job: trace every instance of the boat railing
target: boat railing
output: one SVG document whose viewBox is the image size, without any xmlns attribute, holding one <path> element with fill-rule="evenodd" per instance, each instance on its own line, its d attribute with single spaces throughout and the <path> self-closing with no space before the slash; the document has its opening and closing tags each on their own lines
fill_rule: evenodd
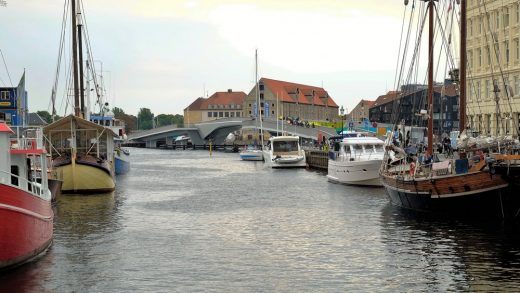
<svg viewBox="0 0 520 293">
<path fill-rule="evenodd" d="M 0 170 L 0 173 L 8 176 L 0 176 L 0 182 L 7 185 L 18 188 L 21 188 L 20 183 L 22 182 L 27 183 L 27 189 L 26 191 L 33 195 L 46 200 L 50 200 L 51 196 L 50 192 L 47 193 L 42 187 L 41 183 L 36 182 L 28 180 L 25 178 L 15 174 L 8 172 Z M 18 181 L 18 184 L 12 184 L 11 179 L 15 177 Z"/>
<path fill-rule="evenodd" d="M 11 149 L 25 150 L 38 149 L 43 149 L 43 132 L 41 128 L 28 128 L 20 132 L 17 128 L 16 138 L 11 138 Z"/>
</svg>

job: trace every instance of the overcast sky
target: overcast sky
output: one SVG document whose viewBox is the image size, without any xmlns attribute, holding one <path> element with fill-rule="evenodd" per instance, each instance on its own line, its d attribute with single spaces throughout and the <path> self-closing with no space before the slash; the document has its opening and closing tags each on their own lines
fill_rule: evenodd
<svg viewBox="0 0 520 293">
<path fill-rule="evenodd" d="M 229 89 L 248 93 L 254 84 L 254 49 L 259 48 L 259 76 L 324 87 L 338 104 L 350 109 L 361 99 L 372 99 L 392 89 L 404 7 L 402 0 L 240 0 L 83 0 L 94 59 L 102 61 L 110 104 L 124 109 L 127 113 L 136 114 L 139 108 L 148 107 L 156 114 L 167 113 L 179 114 L 197 97 Z M 17 84 L 25 68 L 30 110 L 50 110 L 50 97 L 55 75 L 64 0 L 6 0 L 7 7 L 0 6 L 0 48 L 4 55 L 13 85 Z M 2 61 L 0 65 L 0 86 L 11 85 Z M 58 110 L 63 114 L 63 91 L 58 96 Z"/>
</svg>

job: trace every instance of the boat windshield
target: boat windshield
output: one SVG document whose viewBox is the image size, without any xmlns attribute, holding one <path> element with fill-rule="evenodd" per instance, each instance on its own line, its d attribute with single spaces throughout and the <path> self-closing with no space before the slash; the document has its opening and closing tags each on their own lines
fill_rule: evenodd
<svg viewBox="0 0 520 293">
<path fill-rule="evenodd" d="M 376 147 L 375 148 L 376 152 L 384 152 L 384 149 L 382 144 L 378 144 L 374 146 Z"/>
<path fill-rule="evenodd" d="M 351 150 L 355 153 L 362 153 L 363 151 L 363 149 L 362 145 L 353 144 L 355 145 L 351 145 Z"/>
<path fill-rule="evenodd" d="M 274 141 L 273 144 L 273 151 L 278 152 L 287 152 L 298 151 L 298 141 Z"/>
</svg>

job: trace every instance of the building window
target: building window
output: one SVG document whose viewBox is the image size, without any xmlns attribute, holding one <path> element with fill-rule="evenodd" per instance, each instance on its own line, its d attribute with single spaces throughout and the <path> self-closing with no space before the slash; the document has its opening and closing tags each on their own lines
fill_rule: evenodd
<svg viewBox="0 0 520 293">
<path fill-rule="evenodd" d="M 3 100 L 9 100 L 10 98 L 10 92 L 8 91 L 4 91 L 0 92 L 0 99 Z"/>
<path fill-rule="evenodd" d="M 515 7 L 516 23 L 518 24 L 520 20 L 520 5 L 518 2 Z"/>
<path fill-rule="evenodd" d="M 223 114 L 223 112 L 217 112 L 219 113 L 219 117 L 224 117 Z"/>
<path fill-rule="evenodd" d="M 517 61 L 518 63 L 520 56 L 519 40 L 518 38 L 513 40 L 514 44 L 515 57 L 515 61 Z"/>
<path fill-rule="evenodd" d="M 473 53 L 472 51 L 468 51 L 468 57 L 469 67 L 472 68 L 473 66 Z"/>
<path fill-rule="evenodd" d="M 249 115 L 253 114 L 251 113 L 253 112 L 249 111 Z"/>
<path fill-rule="evenodd" d="M 481 85 L 480 81 L 477 81 L 476 84 L 476 94 L 477 100 L 480 100 L 481 98 Z"/>
<path fill-rule="evenodd" d="M 230 117 L 234 117 L 235 115 L 234 116 L 235 112 L 231 112 L 229 113 Z"/>
<path fill-rule="evenodd" d="M 262 93 L 260 93 L 260 98 L 261 100 L 264 99 L 264 94 Z"/>
<path fill-rule="evenodd" d="M 507 40 L 504 42 L 505 54 L 506 63 L 509 63 L 510 59 L 510 58 L 509 41 Z"/>
<path fill-rule="evenodd" d="M 473 24 L 472 20 L 469 20 L 469 25 L 468 23 L 469 31 L 469 36 L 472 36 L 473 34 Z"/>
<path fill-rule="evenodd" d="M 273 109 L 272 114 L 273 116 L 275 114 Z"/>
<path fill-rule="evenodd" d="M 235 104 L 230 104 L 230 108 L 233 109 L 235 108 Z"/>
<path fill-rule="evenodd" d="M 503 21 L 504 25 L 504 28 L 509 26 L 509 9 L 507 6 L 504 10 L 504 17 Z"/>
<path fill-rule="evenodd" d="M 517 75 L 515 76 L 514 77 L 514 93 L 512 93 L 516 96 L 518 96 L 520 94 L 519 90 L 520 92 L 520 79 L 518 75 Z"/>
<path fill-rule="evenodd" d="M 485 51 L 485 57 L 484 55 L 485 60 L 484 64 L 487 65 L 491 65 L 491 60 L 489 46 L 486 46 Z"/>
<path fill-rule="evenodd" d="M 237 104 L 236 107 L 238 109 L 242 108 L 241 107 L 241 105 Z"/>
<path fill-rule="evenodd" d="M 506 81 L 505 79 L 504 86 L 504 90 L 507 97 L 507 98 L 512 97 L 512 95 L 511 91 L 512 87 L 510 85 L 509 79 L 507 79 Z"/>
<path fill-rule="evenodd" d="M 482 65 L 482 50 L 480 48 L 477 50 L 478 56 L 477 55 L 478 60 L 478 66 L 481 67 Z"/>
<path fill-rule="evenodd" d="M 241 112 L 236 112 L 236 117 L 241 117 Z"/>
<path fill-rule="evenodd" d="M 491 114 L 486 114 L 486 130 L 488 134 L 491 132 Z"/>
<path fill-rule="evenodd" d="M 264 84 L 260 83 L 259 86 L 259 90 L 262 91 L 264 90 Z"/>
<path fill-rule="evenodd" d="M 497 30 L 500 26 L 500 18 L 499 11 L 497 11 L 496 14 L 495 18 L 496 20 L 496 28 Z"/>
<path fill-rule="evenodd" d="M 208 112 L 207 114 L 209 119 L 210 118 L 212 117 L 212 112 Z"/>
<path fill-rule="evenodd" d="M 224 113 L 226 118 L 229 118 L 230 117 L 229 112 L 226 112 Z"/>
<path fill-rule="evenodd" d="M 490 87 L 490 80 L 486 80 L 485 83 L 485 97 L 486 99 L 490 97 L 491 88 Z"/>
</svg>

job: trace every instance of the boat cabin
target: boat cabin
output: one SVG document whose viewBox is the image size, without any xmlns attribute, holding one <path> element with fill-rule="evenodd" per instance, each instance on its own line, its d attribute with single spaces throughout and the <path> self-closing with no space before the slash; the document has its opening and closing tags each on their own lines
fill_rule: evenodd
<svg viewBox="0 0 520 293">
<path fill-rule="evenodd" d="M 345 138 L 340 142 L 339 146 L 338 155 L 338 159 L 354 161 L 355 160 L 366 160 L 373 159 L 376 157 L 382 157 L 384 154 L 384 142 L 376 137 L 352 137 L 350 138 Z"/>
</svg>

